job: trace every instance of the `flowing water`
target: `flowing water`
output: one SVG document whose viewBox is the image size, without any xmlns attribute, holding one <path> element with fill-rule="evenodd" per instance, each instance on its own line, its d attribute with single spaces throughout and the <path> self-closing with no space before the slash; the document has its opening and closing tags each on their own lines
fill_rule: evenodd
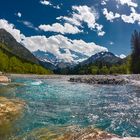
<svg viewBox="0 0 140 140">
<path fill-rule="evenodd" d="M 6 85 L 0 86 L 0 96 L 4 96 L 8 98 L 16 98 L 21 99 L 25 101 L 27 105 L 23 117 L 18 120 L 15 125 L 16 129 L 16 135 L 19 136 L 31 132 L 36 129 L 45 128 L 51 128 L 71 126 L 78 126 L 85 127 L 92 126 L 106 131 L 112 133 L 122 136 L 127 136 L 140 137 L 140 87 L 132 85 L 112 86 L 108 85 L 92 85 L 77 83 L 72 83 L 68 82 L 66 78 L 43 79 L 23 78 L 14 78 L 11 80 L 17 84 L 14 86 Z"/>
</svg>

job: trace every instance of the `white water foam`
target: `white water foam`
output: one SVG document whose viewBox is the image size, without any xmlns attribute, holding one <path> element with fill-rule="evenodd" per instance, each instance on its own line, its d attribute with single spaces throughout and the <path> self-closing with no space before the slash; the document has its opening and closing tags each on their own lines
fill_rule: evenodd
<svg viewBox="0 0 140 140">
<path fill-rule="evenodd" d="M 40 85 L 44 82 L 40 81 L 34 81 L 36 82 L 32 82 L 31 85 L 36 86 Z"/>
</svg>

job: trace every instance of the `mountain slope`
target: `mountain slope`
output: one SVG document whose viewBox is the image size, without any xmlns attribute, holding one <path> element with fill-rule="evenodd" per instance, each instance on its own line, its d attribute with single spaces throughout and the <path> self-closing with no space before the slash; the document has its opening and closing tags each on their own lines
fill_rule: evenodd
<svg viewBox="0 0 140 140">
<path fill-rule="evenodd" d="M 51 71 L 46 69 L 41 66 L 30 62 L 26 60 L 19 58 L 21 57 L 16 56 L 4 49 L 3 48 L 7 47 L 4 44 L 0 43 L 0 71 L 4 72 L 13 73 L 18 73 L 22 74 L 26 73 L 35 74 L 49 74 L 53 73 Z"/>
<path fill-rule="evenodd" d="M 54 57 L 53 54 L 49 53 L 46 52 L 46 53 L 42 51 L 38 50 L 38 51 L 33 52 L 34 56 L 38 59 L 39 59 L 41 65 L 42 65 L 46 68 L 53 70 L 57 68 L 56 67 L 54 63 L 52 63 L 56 61 L 55 55 Z"/>
<path fill-rule="evenodd" d="M 120 63 L 122 59 L 114 55 L 113 53 L 109 52 L 100 52 L 92 56 L 86 60 L 80 63 L 82 65 L 87 65 L 95 63 L 99 62 L 97 63 L 115 64 Z"/>
<path fill-rule="evenodd" d="M 76 64 L 82 61 L 83 60 L 87 59 L 88 57 L 88 56 L 79 52 L 74 51 L 69 49 L 61 48 L 59 48 L 59 52 L 60 52 L 62 57 L 61 59 L 59 58 L 54 54 L 48 51 L 45 52 L 43 51 L 38 50 L 32 53 L 39 59 L 39 60 L 44 62 L 48 62 L 54 65 L 54 66 L 58 66 L 59 67 L 62 63 L 65 64 L 69 65 Z M 67 50 L 72 56 L 73 60 L 69 62 L 66 58 L 62 58 L 67 55 Z"/>
<path fill-rule="evenodd" d="M 68 67 L 64 69 L 59 69 L 55 72 L 57 72 L 61 74 L 126 74 L 130 73 L 129 64 L 130 61 L 127 59 L 122 59 L 114 55 L 113 53 L 109 52 L 101 52 L 92 56 L 86 60 L 73 67 Z"/>
<path fill-rule="evenodd" d="M 0 71 L 6 72 L 19 73 L 26 73 L 43 74 L 48 74 L 52 73 L 51 71 L 44 68 L 40 65 L 45 65 L 37 59 L 31 52 L 22 45 L 16 41 L 12 35 L 3 29 L 0 29 Z"/>
<path fill-rule="evenodd" d="M 3 49 L 7 50 L 7 51 L 16 56 L 21 57 L 19 58 L 24 59 L 36 64 L 39 64 L 39 60 L 27 49 L 22 45 L 16 41 L 14 37 L 9 33 L 5 30 L 4 29 L 0 29 L 0 43 L 4 44 L 5 45 Z"/>
</svg>

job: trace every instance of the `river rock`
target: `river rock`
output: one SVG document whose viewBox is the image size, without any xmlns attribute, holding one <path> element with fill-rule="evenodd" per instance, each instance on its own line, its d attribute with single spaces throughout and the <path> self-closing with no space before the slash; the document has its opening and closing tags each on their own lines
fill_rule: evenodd
<svg viewBox="0 0 140 140">
<path fill-rule="evenodd" d="M 71 82 L 85 83 L 92 84 L 102 84 L 106 85 L 104 84 L 109 85 L 120 85 L 129 83 L 129 80 L 123 77 L 119 76 L 112 76 L 108 75 L 108 76 L 101 75 L 99 76 L 85 76 L 73 77 L 68 80 Z"/>
<path fill-rule="evenodd" d="M 112 140 L 110 139 L 114 137 L 117 138 L 119 137 L 112 135 L 105 132 L 94 129 L 86 129 L 80 130 L 68 131 L 66 127 L 65 129 L 63 128 L 59 128 L 54 130 L 50 130 L 46 128 L 44 128 L 37 130 L 33 131 L 30 133 L 28 133 L 28 134 L 18 138 L 15 140 L 29 140 L 27 139 L 36 140 L 102 140 L 106 139 L 107 140 Z"/>
<path fill-rule="evenodd" d="M 76 126 L 71 126 L 67 127 L 55 127 L 54 129 L 50 129 L 46 128 L 36 129 L 24 135 L 14 139 L 17 140 L 140 140 L 139 138 L 133 138 L 131 137 L 127 138 L 123 138 L 113 134 L 107 133 L 109 132 L 102 131 L 98 129 L 94 128 L 80 128 Z"/>
<path fill-rule="evenodd" d="M 0 76 L 0 83 L 9 83 L 11 81 L 7 76 L 1 75 Z"/>
<path fill-rule="evenodd" d="M 22 101 L 14 99 L 12 100 L 13 99 L 8 99 L 4 97 L 0 97 L 0 124 L 4 122 L 5 121 L 11 121 L 15 119 L 16 117 L 20 115 L 25 105 L 26 104 Z"/>
<path fill-rule="evenodd" d="M 13 132 L 16 131 L 14 123 L 22 113 L 24 106 L 25 108 L 25 103 L 22 101 L 16 99 L 10 100 L 12 99 L 8 99 L 4 97 L 0 97 L 0 140 L 7 140 L 11 137 Z"/>
</svg>

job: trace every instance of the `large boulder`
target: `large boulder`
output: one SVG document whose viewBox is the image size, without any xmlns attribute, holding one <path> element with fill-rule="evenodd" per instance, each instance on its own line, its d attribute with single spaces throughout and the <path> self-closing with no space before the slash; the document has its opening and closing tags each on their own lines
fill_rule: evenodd
<svg viewBox="0 0 140 140">
<path fill-rule="evenodd" d="M 11 81 L 7 76 L 1 75 L 0 76 L 0 83 L 9 83 Z"/>
</svg>

